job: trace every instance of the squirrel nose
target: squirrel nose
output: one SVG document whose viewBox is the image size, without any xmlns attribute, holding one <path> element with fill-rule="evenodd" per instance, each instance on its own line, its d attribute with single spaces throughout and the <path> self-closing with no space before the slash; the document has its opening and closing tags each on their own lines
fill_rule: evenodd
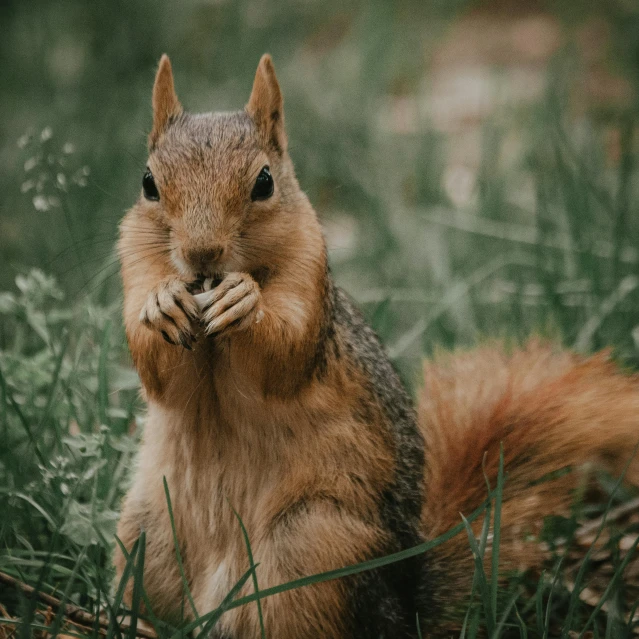
<svg viewBox="0 0 639 639">
<path fill-rule="evenodd" d="M 224 252 L 224 247 L 220 246 L 214 246 L 216 247 L 204 248 L 200 248 L 188 249 L 184 251 L 184 256 L 186 260 L 197 273 L 206 273 L 210 271 L 211 266 L 221 258 Z"/>
</svg>

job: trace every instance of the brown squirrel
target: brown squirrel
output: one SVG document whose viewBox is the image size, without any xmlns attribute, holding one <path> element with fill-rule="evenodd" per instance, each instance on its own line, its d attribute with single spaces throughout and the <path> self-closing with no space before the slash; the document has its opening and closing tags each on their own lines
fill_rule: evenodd
<svg viewBox="0 0 639 639">
<path fill-rule="evenodd" d="M 485 476 L 495 484 L 502 442 L 507 477 L 503 498 L 501 558 L 505 570 L 537 565 L 542 556 L 537 543 L 527 541 L 546 515 L 567 509 L 578 475 L 571 472 L 544 483 L 534 481 L 559 468 L 596 461 L 618 470 L 630 458 L 639 437 L 639 387 L 637 378 L 620 373 L 604 355 L 585 358 L 536 341 L 512 353 L 496 345 L 426 363 L 424 387 L 417 412 L 376 337 L 347 296 L 332 282 L 322 232 L 313 208 L 297 182 L 287 148 L 282 95 L 269 55 L 260 60 L 248 105 L 240 112 L 196 114 L 184 112 L 175 94 L 170 59 L 162 56 L 153 91 L 153 122 L 142 194 L 122 222 L 119 249 L 124 287 L 124 317 L 129 346 L 148 401 L 148 417 L 133 483 L 124 503 L 117 535 L 129 551 L 142 531 L 146 531 L 145 591 L 155 616 L 175 624 L 188 614 L 163 483 L 169 487 L 185 576 L 198 613 L 215 609 L 250 565 L 235 510 L 241 516 L 251 542 L 260 589 L 409 548 L 449 530 L 486 499 Z M 470 591 L 473 563 L 466 535 L 460 535 L 429 553 L 376 570 L 275 595 L 261 602 L 266 636 L 279 639 L 322 638 L 336 639 L 417 637 L 417 614 L 423 637 L 448 636 Z M 213 631 L 213 637 L 239 639 L 261 635 L 257 606 L 250 604 L 225 612 Z M 119 580 L 126 562 L 119 550 L 114 557 Z M 627 479 L 639 478 L 633 464 Z M 241 593 L 254 591 L 249 579 Z M 209 291 L 202 281 L 214 280 Z"/>
</svg>

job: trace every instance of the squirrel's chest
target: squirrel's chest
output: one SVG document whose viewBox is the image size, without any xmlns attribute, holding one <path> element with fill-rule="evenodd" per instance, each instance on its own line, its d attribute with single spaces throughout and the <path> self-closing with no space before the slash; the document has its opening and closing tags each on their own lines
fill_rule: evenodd
<svg viewBox="0 0 639 639">
<path fill-rule="evenodd" d="M 148 477 L 166 477 L 174 508 L 180 508 L 188 512 L 194 527 L 226 533 L 225 527 L 240 527 L 236 516 L 220 519 L 221 510 L 232 514 L 234 508 L 242 518 L 254 516 L 272 489 L 273 479 L 280 453 L 260 432 L 267 429 L 266 417 L 260 415 L 260 420 L 251 418 L 259 411 L 236 411 L 233 420 L 220 419 L 218 410 L 201 406 L 192 412 L 167 410 L 157 405 L 150 405 L 144 444 L 141 454 L 140 471 Z"/>
</svg>

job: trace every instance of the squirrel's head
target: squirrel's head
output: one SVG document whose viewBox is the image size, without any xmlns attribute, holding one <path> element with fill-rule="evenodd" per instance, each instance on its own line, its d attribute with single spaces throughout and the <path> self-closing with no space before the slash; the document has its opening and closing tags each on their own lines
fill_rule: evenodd
<svg viewBox="0 0 639 639">
<path fill-rule="evenodd" d="M 287 139 L 284 127 L 283 99 L 270 56 L 264 54 L 259 63 L 249 101 L 243 111 L 190 114 L 184 111 L 175 93 L 171 63 L 165 54 L 161 59 L 153 88 L 153 124 L 149 139 L 149 158 L 142 182 L 143 190 L 135 209 L 154 220 L 167 236 L 173 264 L 183 277 L 210 276 L 232 270 L 252 271 L 273 263 L 274 257 L 286 241 L 287 231 L 307 201 L 299 189 L 287 151 Z"/>
</svg>

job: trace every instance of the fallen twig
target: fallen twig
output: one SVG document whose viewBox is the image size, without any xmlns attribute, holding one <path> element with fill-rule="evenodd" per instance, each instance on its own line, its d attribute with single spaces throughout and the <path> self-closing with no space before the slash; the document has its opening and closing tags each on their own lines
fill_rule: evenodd
<svg viewBox="0 0 639 639">
<path fill-rule="evenodd" d="M 25 583 L 1 571 L 0 572 L 0 582 L 12 587 L 20 591 L 26 596 L 30 598 L 35 597 L 42 602 L 56 610 L 60 608 L 62 602 L 56 598 L 46 593 L 39 591 Z M 72 622 L 76 622 L 83 625 L 92 626 L 97 622 L 101 627 L 109 627 L 109 620 L 95 616 L 79 607 L 72 604 L 64 604 L 62 609 L 64 616 L 69 618 Z M 146 639 L 158 639 L 155 632 L 139 627 L 135 629 L 136 636 Z M 130 625 L 124 622 L 120 624 L 120 629 L 125 631 L 130 629 Z"/>
</svg>

